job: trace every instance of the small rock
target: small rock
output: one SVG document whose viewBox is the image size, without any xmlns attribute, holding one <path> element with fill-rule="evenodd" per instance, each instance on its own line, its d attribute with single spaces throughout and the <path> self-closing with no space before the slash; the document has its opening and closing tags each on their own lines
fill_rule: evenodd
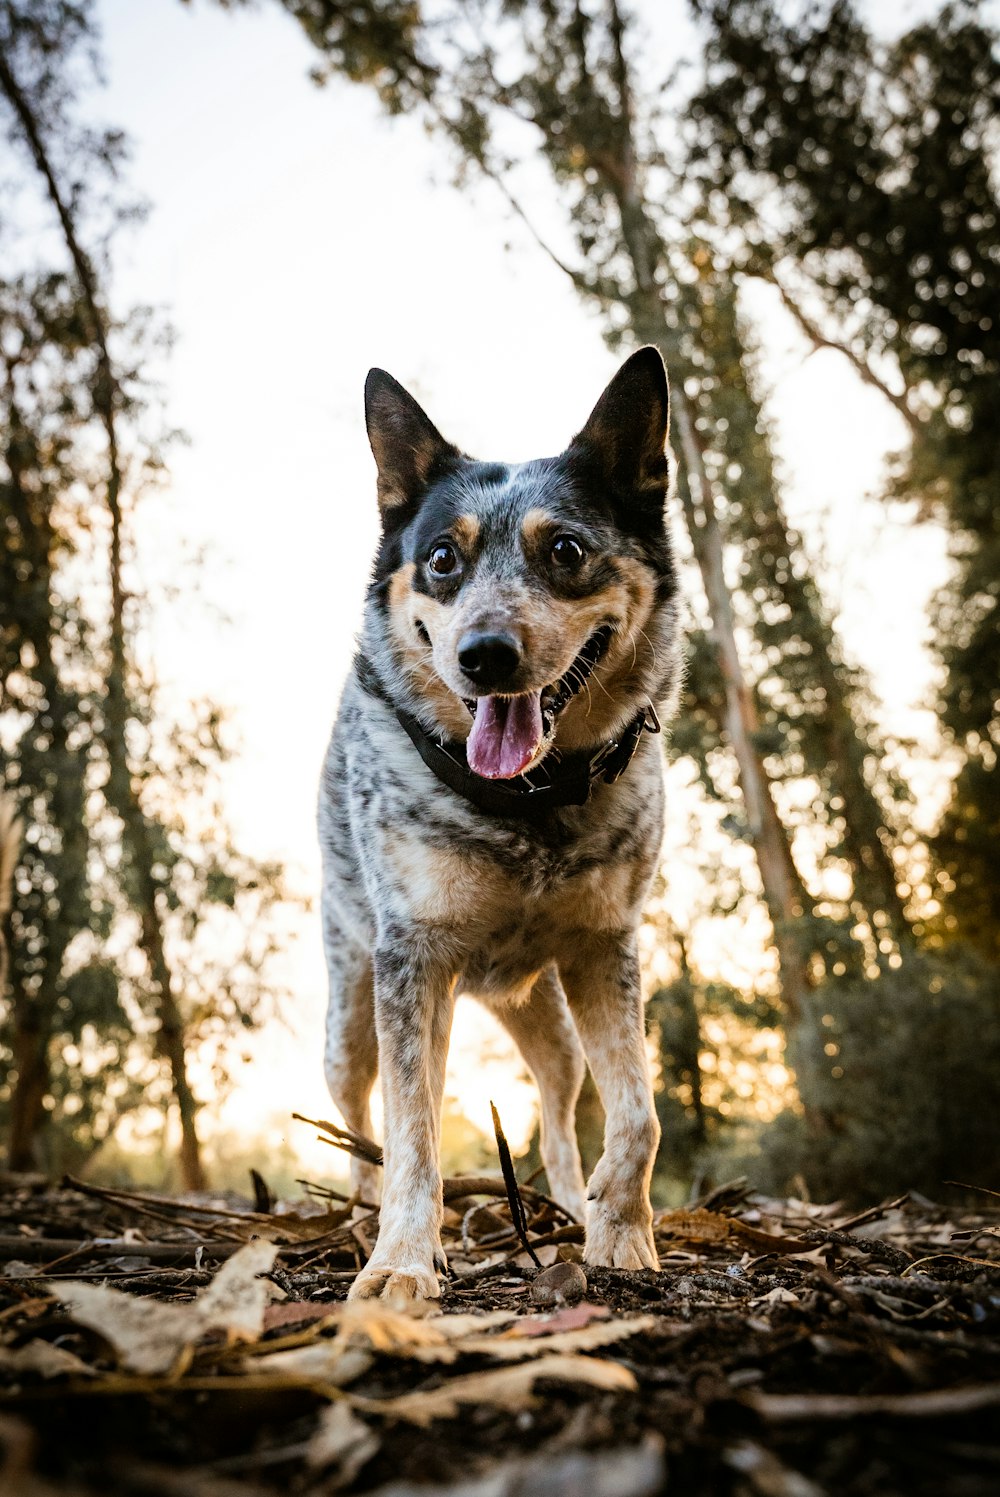
<svg viewBox="0 0 1000 1497">
<path fill-rule="evenodd" d="M 536 1275 L 531 1288 L 531 1299 L 535 1304 L 555 1306 L 576 1303 L 587 1291 L 587 1278 L 579 1264 L 568 1262 L 558 1262 Z"/>
</svg>

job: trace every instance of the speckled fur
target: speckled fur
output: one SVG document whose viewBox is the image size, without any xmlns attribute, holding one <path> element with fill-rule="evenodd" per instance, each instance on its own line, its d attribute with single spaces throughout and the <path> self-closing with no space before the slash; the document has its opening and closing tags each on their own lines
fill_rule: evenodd
<svg viewBox="0 0 1000 1497">
<path fill-rule="evenodd" d="M 537 689 L 564 674 L 596 627 L 611 625 L 611 644 L 587 685 L 556 721 L 555 748 L 598 748 L 628 723 L 647 700 L 669 715 L 679 681 L 678 609 L 673 562 L 665 523 L 667 394 L 660 355 L 647 348 L 631 358 L 608 388 L 582 432 L 559 458 L 518 465 L 475 463 L 444 441 L 414 401 L 387 376 L 373 371 L 367 391 L 368 426 L 378 466 L 383 535 L 354 668 L 349 678 L 323 770 L 319 814 L 323 864 L 323 931 L 330 981 L 325 1074 L 348 1127 L 370 1133 L 369 1095 L 380 1069 L 385 1113 L 385 1160 L 379 1239 L 351 1294 L 406 1302 L 439 1294 L 441 1195 L 439 1131 L 443 1079 L 455 994 L 468 993 L 483 1002 L 510 1031 L 540 1087 L 543 1155 L 552 1193 L 586 1223 L 586 1261 L 624 1268 L 656 1267 L 648 1189 L 659 1133 L 651 1098 L 635 935 L 663 836 L 663 784 L 659 742 L 644 734 L 633 764 L 615 785 L 598 784 L 586 806 L 553 811 L 539 824 L 490 817 L 445 787 L 424 764 L 394 714 L 398 704 L 444 737 L 466 737 L 471 721 L 462 699 L 476 694 L 459 668 L 455 649 L 464 629 L 486 623 L 514 629 L 525 650 L 515 691 Z M 586 1054 L 608 1114 L 604 1152 L 585 1193 L 572 1121 Z M 572 578 L 553 575 L 549 560 L 553 534 L 570 532 L 585 541 L 587 564 Z M 428 550 L 444 536 L 460 546 L 461 576 L 441 582 L 426 568 Z M 377 1198 L 377 1171 L 355 1162 L 354 1183 L 364 1199 Z"/>
</svg>

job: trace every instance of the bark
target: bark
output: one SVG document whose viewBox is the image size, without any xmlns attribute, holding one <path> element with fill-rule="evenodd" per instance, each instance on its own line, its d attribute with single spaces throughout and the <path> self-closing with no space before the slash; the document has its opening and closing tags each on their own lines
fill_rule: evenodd
<svg viewBox="0 0 1000 1497">
<path fill-rule="evenodd" d="M 15 996 L 12 1044 L 13 1067 L 18 1075 L 11 1099 L 8 1146 L 8 1162 L 10 1170 L 27 1171 L 39 1167 L 38 1147 L 46 1116 L 44 1102 L 50 1080 L 48 1049 L 49 1032 L 37 1005 L 25 1001 L 18 1003 Z"/>
<path fill-rule="evenodd" d="M 679 489 L 712 620 L 712 635 L 724 684 L 726 730 L 737 762 L 745 809 L 779 957 L 783 995 L 789 1016 L 794 1021 L 800 1012 L 802 999 L 809 984 L 806 953 L 797 934 L 795 924 L 807 906 L 807 896 L 794 865 L 786 832 L 777 811 L 772 787 L 754 738 L 760 729 L 756 705 L 740 660 L 730 593 L 725 579 L 722 538 L 697 436 L 683 392 L 674 388 L 673 405 L 687 470 Z"/>
</svg>

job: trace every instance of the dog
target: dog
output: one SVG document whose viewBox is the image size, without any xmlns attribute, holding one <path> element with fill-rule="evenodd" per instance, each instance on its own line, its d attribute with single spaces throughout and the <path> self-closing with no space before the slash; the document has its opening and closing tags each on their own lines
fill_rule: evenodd
<svg viewBox="0 0 1000 1497">
<path fill-rule="evenodd" d="M 384 1170 L 377 1242 L 350 1295 L 406 1303 L 439 1298 L 444 1260 L 439 1138 L 443 1084 L 455 994 L 471 994 L 496 1015 L 512 1036 L 540 1088 L 542 1157 L 553 1197 L 585 1224 L 585 1262 L 625 1269 L 658 1268 L 648 1188 L 660 1135 L 646 1054 L 636 931 L 661 848 L 664 810 L 662 760 L 655 734 L 676 703 L 681 671 L 678 578 L 665 516 L 670 480 L 668 383 L 661 355 L 647 346 L 625 362 L 570 445 L 557 457 L 516 464 L 474 461 L 444 439 L 414 398 L 383 370 L 371 370 L 365 388 L 366 424 L 375 461 L 382 530 L 356 653 L 324 763 L 319 802 L 323 935 L 330 981 L 324 1072 L 334 1101 L 350 1130 L 371 1136 L 370 1093 L 380 1071 L 384 1103 Z M 606 1112 L 604 1151 L 585 1192 L 573 1115 L 587 1057 Z M 352 1186 L 363 1200 L 380 1199 L 376 1167 L 353 1159 Z"/>
</svg>

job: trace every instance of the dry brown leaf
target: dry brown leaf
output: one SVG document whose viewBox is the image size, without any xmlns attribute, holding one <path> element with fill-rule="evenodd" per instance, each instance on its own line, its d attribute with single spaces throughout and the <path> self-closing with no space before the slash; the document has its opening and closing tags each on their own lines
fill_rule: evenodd
<svg viewBox="0 0 1000 1497">
<path fill-rule="evenodd" d="M 2 1271 L 4 1277 L 13 1279 L 17 1278 L 40 1277 L 43 1272 L 41 1265 L 21 1260 L 11 1259 L 4 1264 Z"/>
<path fill-rule="evenodd" d="M 576 1353 L 596 1349 L 652 1329 L 658 1323 L 653 1315 L 601 1320 L 572 1330 L 557 1331 L 547 1336 L 519 1336 L 517 1326 L 498 1336 L 470 1336 L 459 1342 L 456 1349 L 462 1353 L 486 1355 L 496 1360 L 513 1362 L 553 1354 Z"/>
<path fill-rule="evenodd" d="M 263 1330 L 268 1331 L 283 1327 L 303 1325 L 314 1321 L 330 1319 L 336 1307 L 327 1302 L 305 1301 L 297 1300 L 279 1304 L 269 1304 L 265 1310 Z"/>
<path fill-rule="evenodd" d="M 226 1261 L 210 1283 L 197 1298 L 194 1307 L 205 1330 L 214 1329 L 224 1330 L 229 1340 L 256 1340 L 262 1333 L 266 1306 L 275 1294 L 275 1288 L 267 1279 L 260 1277 L 272 1269 L 278 1249 L 274 1244 L 262 1238 L 249 1243 Z"/>
<path fill-rule="evenodd" d="M 514 1312 L 498 1311 L 483 1315 L 442 1315 L 429 1319 L 418 1319 L 372 1300 L 347 1303 L 343 1308 L 339 1320 L 338 1336 L 356 1345 L 360 1339 L 374 1351 L 400 1356 L 411 1356 L 419 1360 L 454 1360 L 453 1344 L 471 1334 L 480 1334 L 490 1328 L 507 1324 L 516 1318 Z"/>
<path fill-rule="evenodd" d="M 608 1306 L 584 1301 L 576 1305 L 564 1307 L 546 1314 L 536 1314 L 519 1318 L 509 1333 L 521 1337 L 546 1336 L 559 1332 L 579 1329 L 595 1320 L 606 1320 L 612 1315 Z"/>
<path fill-rule="evenodd" d="M 735 1218 L 724 1216 L 703 1207 L 690 1210 L 683 1209 L 661 1213 L 654 1221 L 654 1233 L 693 1243 L 707 1245 L 737 1239 L 765 1252 L 797 1253 L 812 1251 L 816 1245 L 799 1239 L 765 1232 Z"/>
<path fill-rule="evenodd" d="M 72 1352 L 41 1339 L 36 1339 L 17 1349 L 0 1347 L 0 1371 L 15 1373 L 33 1373 L 47 1379 L 60 1376 L 94 1376 L 94 1370 Z"/>
<path fill-rule="evenodd" d="M 315 1431 L 309 1442 L 306 1458 L 307 1465 L 314 1470 L 323 1469 L 336 1464 L 340 1485 L 348 1485 L 353 1481 L 365 1464 L 377 1453 L 380 1442 L 377 1436 L 353 1411 L 347 1401 L 335 1401 L 322 1411 Z"/>
<path fill-rule="evenodd" d="M 186 1364 L 195 1345 L 209 1330 L 223 1330 L 229 1339 L 252 1340 L 261 1335 L 266 1304 L 274 1290 L 268 1281 L 258 1278 L 272 1267 L 277 1250 L 276 1245 L 260 1240 L 249 1243 L 232 1256 L 194 1303 L 178 1305 L 137 1298 L 111 1288 L 72 1281 L 59 1287 L 59 1299 L 69 1308 L 75 1321 L 98 1332 L 114 1349 L 124 1369 L 149 1376 L 180 1371 Z"/>
<path fill-rule="evenodd" d="M 616 1363 L 582 1356 L 553 1355 L 524 1363 L 452 1379 L 438 1388 L 406 1394 L 387 1400 L 355 1399 L 353 1405 L 361 1410 L 425 1426 L 436 1419 L 456 1417 L 462 1404 L 485 1404 L 508 1411 L 519 1411 L 535 1404 L 534 1387 L 542 1379 L 571 1383 L 580 1383 L 606 1391 L 634 1391 L 637 1385 L 632 1372 Z"/>
<path fill-rule="evenodd" d="M 272 1213 L 270 1218 L 275 1234 L 303 1243 L 327 1236 L 350 1220 L 356 1205 L 352 1202 L 347 1205 L 312 1215 L 302 1214 L 292 1211 Z"/>
<path fill-rule="evenodd" d="M 375 1361 L 372 1352 L 366 1348 L 353 1345 L 347 1345 L 338 1337 L 287 1350 L 246 1359 L 243 1364 L 244 1370 L 254 1375 L 263 1374 L 278 1377 L 295 1386 L 323 1384 L 333 1387 L 345 1387 L 367 1372 Z"/>
<path fill-rule="evenodd" d="M 189 1355 L 189 1349 L 202 1334 L 202 1327 L 194 1312 L 194 1306 L 166 1304 L 130 1296 L 110 1288 L 71 1281 L 59 1288 L 59 1298 L 69 1310 L 74 1321 L 99 1333 L 113 1348 L 123 1368 L 142 1375 L 165 1374 L 178 1369 Z"/>
</svg>

